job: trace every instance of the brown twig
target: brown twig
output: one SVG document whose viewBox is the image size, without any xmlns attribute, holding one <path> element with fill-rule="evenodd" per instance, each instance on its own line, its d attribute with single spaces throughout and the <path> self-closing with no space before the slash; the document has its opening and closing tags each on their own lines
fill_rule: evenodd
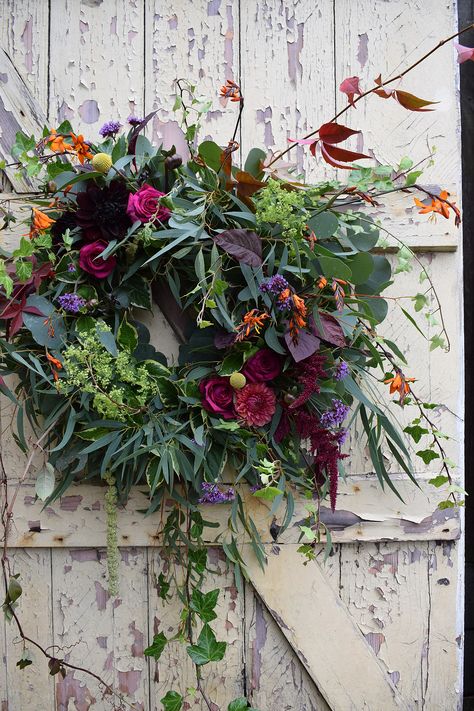
<svg viewBox="0 0 474 711">
<path fill-rule="evenodd" d="M 327 123 L 333 123 L 350 108 L 360 101 L 381 88 L 401 79 L 435 52 L 450 41 L 463 34 L 469 30 L 474 29 L 474 22 L 466 27 L 459 31 L 442 40 L 434 47 L 406 69 L 378 85 L 364 92 L 359 96 L 353 99 L 352 103 L 348 103 L 345 107 L 335 114 L 333 118 Z M 289 152 L 297 144 L 295 143 L 290 145 L 273 157 L 266 167 L 267 169 Z M 319 128 L 303 136 L 303 141 L 317 134 L 319 130 Z"/>
</svg>

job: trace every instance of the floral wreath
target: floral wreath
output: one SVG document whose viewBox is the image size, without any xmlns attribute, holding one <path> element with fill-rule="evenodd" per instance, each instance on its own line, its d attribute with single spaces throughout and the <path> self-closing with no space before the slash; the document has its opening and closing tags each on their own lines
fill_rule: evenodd
<svg viewBox="0 0 474 711">
<path fill-rule="evenodd" d="M 287 506 L 282 529 L 292 521 L 295 488 L 308 497 L 308 519 L 302 530 L 301 552 L 311 560 L 323 535 L 330 545 L 330 534 L 318 513 L 326 497 L 334 511 L 345 460 L 344 442 L 355 417 L 363 424 L 373 468 L 380 482 L 398 493 L 386 465 L 385 452 L 415 482 L 409 438 L 425 465 L 435 460 L 441 470 L 431 483 L 447 488 L 442 508 L 455 506 L 457 491 L 431 410 L 437 405 L 420 400 L 404 370 L 406 360 L 396 343 L 376 331 L 388 313 L 384 292 L 398 272 L 411 269 L 418 258 L 401 242 L 395 271 L 386 256 L 375 251 L 386 230 L 369 215 L 385 192 L 415 193 L 414 202 L 422 214 L 460 221 L 460 212 L 446 191 L 434 193 L 420 184 L 421 168 L 404 156 L 398 166 L 388 166 L 340 145 L 358 132 L 337 121 L 342 113 L 370 94 L 397 101 L 407 111 L 429 111 L 432 103 L 390 86 L 400 75 L 362 91 L 358 77 L 345 78 L 339 89 L 348 96 L 348 107 L 318 129 L 272 157 L 254 147 L 241 168 L 234 165 L 235 138 L 245 103 L 238 84 L 228 80 L 220 95 L 238 105 L 237 129 L 225 149 L 210 140 L 197 144 L 198 127 L 209 107 L 187 82 L 179 81 L 175 111 L 180 112 L 190 155 L 187 160 L 150 142 L 143 132 L 154 113 L 143 119 L 130 116 L 128 133 L 116 120 L 103 125 L 99 144 L 78 135 L 68 121 L 36 138 L 19 133 L 11 154 L 20 167 L 38 180 L 40 194 L 30 197 L 29 233 L 0 262 L 1 388 L 18 410 L 15 440 L 26 453 L 29 447 L 23 424 L 27 419 L 48 458 L 35 483 L 38 496 L 47 503 L 62 495 L 74 481 L 100 477 L 108 484 L 109 540 L 109 584 L 117 592 L 117 560 L 113 527 L 116 502 L 124 503 L 134 484 L 148 485 L 150 513 L 172 499 L 176 504 L 164 527 L 165 542 L 176 555 L 178 531 L 196 547 L 202 539 L 203 521 L 197 504 L 229 502 L 231 536 L 224 549 L 236 570 L 245 571 L 235 538 L 237 522 L 245 528 L 263 565 L 265 551 L 244 506 L 243 487 L 251 487 L 254 496 Z M 223 657 L 226 644 L 216 641 L 204 610 L 217 603 L 199 591 L 206 562 L 189 552 L 192 585 L 184 626 L 202 620 L 201 636 L 187 650 L 197 666 Z M 346 183 L 336 179 L 309 185 L 280 159 L 296 144 L 307 145 L 314 158 L 349 172 Z M 140 316 L 157 303 L 181 340 L 178 363 L 170 363 L 156 348 Z M 422 291 L 412 296 L 415 311 L 442 318 L 438 333 L 431 337 L 431 347 L 449 347 L 437 296 L 428 274 L 420 264 Z M 402 432 L 370 384 L 379 381 L 398 397 L 398 405 L 415 407 L 415 418 Z M 161 632 L 145 653 L 158 658 L 169 641 Z M 181 709 L 181 696 L 171 690 L 163 701 L 165 708 Z M 12 612 L 15 585 L 11 577 L 6 600 L 7 611 Z M 15 219 L 8 206 L 2 206 L 5 229 Z M 209 639 L 214 654 L 207 658 L 202 651 Z M 472 58 L 459 44 L 461 61 Z M 160 580 L 166 598 L 170 581 Z M 372 160 L 370 168 L 355 163 Z M 229 487 L 228 468 L 235 473 Z M 402 308 L 411 324 L 415 318 Z"/>
</svg>

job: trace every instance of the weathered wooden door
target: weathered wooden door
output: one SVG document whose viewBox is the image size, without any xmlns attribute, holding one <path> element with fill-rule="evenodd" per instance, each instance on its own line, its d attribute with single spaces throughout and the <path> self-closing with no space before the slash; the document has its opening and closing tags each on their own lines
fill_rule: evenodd
<svg viewBox="0 0 474 711">
<path fill-rule="evenodd" d="M 346 75 L 359 74 L 368 84 L 381 71 L 394 70 L 407 50 L 421 54 L 456 25 L 455 4 L 402 0 L 307 0 L 284 4 L 276 0 L 180 0 L 167 9 L 154 0 L 9 0 L 0 6 L 0 40 L 25 80 L 23 84 L 3 54 L 0 69 L 0 148 L 5 153 L 16 126 L 33 131 L 45 112 L 53 126 L 59 118 L 72 117 L 87 134 L 95 135 L 101 121 L 159 108 L 153 131 L 179 144 L 179 131 L 169 113 L 173 79 L 184 74 L 202 83 L 202 92 L 214 96 L 223 78 L 240 78 L 248 109 L 239 139 L 245 153 L 254 143 L 273 148 L 324 119 L 341 100 L 335 86 Z M 304 565 L 296 549 L 304 503 L 299 501 L 293 525 L 276 544 L 270 533 L 271 519 L 264 505 L 254 502 L 254 520 L 267 546 L 268 564 L 265 576 L 248 553 L 251 582 L 240 595 L 220 550 L 209 541 L 214 572 L 207 584 L 222 587 L 218 635 L 230 645 L 224 662 L 207 670 L 207 691 L 217 710 L 244 693 L 262 711 L 425 709 L 431 711 L 459 708 L 462 632 L 458 513 L 437 512 L 436 491 L 425 483 L 432 473 L 420 471 L 420 491 L 395 472 L 405 503 L 379 489 L 370 472 L 358 430 L 351 435 L 351 475 L 341 487 L 336 515 L 325 514 L 336 546 L 328 562 Z M 172 686 L 183 691 L 195 682 L 185 651 L 175 647 L 155 665 L 141 654 L 156 631 L 176 629 L 179 608 L 161 603 L 156 588 L 161 565 L 157 520 L 136 514 L 144 506 L 138 490 L 118 519 L 122 556 L 119 598 L 109 599 L 105 581 L 105 521 L 101 488 L 80 485 L 42 513 L 31 485 L 24 486 L 15 509 L 14 537 L 10 541 L 12 563 L 25 588 L 20 608 L 30 635 L 46 645 L 57 645 L 75 664 L 94 668 L 141 709 L 160 709 L 159 698 Z M 394 308 L 386 327 L 405 343 L 412 369 L 431 402 L 442 401 L 450 408 L 435 413 L 443 430 L 459 434 L 461 272 L 458 234 L 449 223 L 420 223 L 417 215 L 395 200 L 386 206 L 396 215 L 397 235 L 415 249 L 439 289 L 453 347 L 449 355 L 434 351 L 410 333 Z M 429 175 L 455 195 L 459 182 L 458 116 L 455 59 L 448 48 L 410 76 L 410 89 L 442 103 L 436 113 L 416 116 L 383 106 L 383 122 L 362 107 L 352 117 L 363 131 L 365 146 L 388 163 L 396 163 L 409 148 L 414 159 L 426 156 L 425 134 L 439 157 Z M 74 672 L 63 679 L 48 676 L 47 665 L 38 655 L 33 666 L 20 672 L 14 629 L 7 625 L 0 634 L 0 702 L 2 711 L 61 711 L 114 708 L 89 678 Z M 8 404 L 2 403 L 2 449 L 9 479 L 18 477 L 22 466 L 10 434 Z M 209 115 L 209 132 L 225 142 L 233 117 L 222 105 Z M 162 318 L 156 315 L 153 327 L 162 351 L 173 357 L 177 344 Z M 405 277 L 406 294 L 416 293 L 416 272 Z M 18 193 L 29 188 L 10 171 L 9 177 Z M 216 507 L 205 514 L 223 521 L 227 512 Z M 459 441 L 451 445 L 450 455 L 459 458 Z M 203 707 L 198 696 L 189 708 Z"/>
</svg>

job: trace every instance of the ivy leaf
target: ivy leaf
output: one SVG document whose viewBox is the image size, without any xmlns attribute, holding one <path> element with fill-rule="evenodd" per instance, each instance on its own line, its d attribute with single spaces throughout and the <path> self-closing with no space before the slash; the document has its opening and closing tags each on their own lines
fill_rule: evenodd
<svg viewBox="0 0 474 711">
<path fill-rule="evenodd" d="M 231 702 L 228 706 L 227 711 L 259 711 L 253 707 L 249 707 L 248 700 L 244 697 L 240 697 Z"/>
<path fill-rule="evenodd" d="M 227 645 L 226 642 L 217 642 L 215 635 L 210 626 L 206 623 L 203 627 L 197 641 L 197 644 L 188 646 L 187 651 L 193 662 L 199 666 L 206 664 L 212 661 L 219 661 L 223 659 Z"/>
<path fill-rule="evenodd" d="M 138 334 L 137 329 L 133 326 L 124 318 L 119 326 L 117 338 L 118 342 L 122 348 L 132 354 L 138 344 Z"/>
<path fill-rule="evenodd" d="M 222 249 L 242 263 L 254 267 L 262 266 L 262 245 L 260 237 L 253 231 L 241 229 L 230 229 L 219 234 L 215 239 L 216 244 Z"/>
<path fill-rule="evenodd" d="M 191 609 L 196 612 L 202 621 L 206 623 L 216 619 L 217 616 L 214 610 L 216 606 L 220 590 L 216 589 L 204 594 L 198 588 L 194 589 L 191 601 Z"/>
<path fill-rule="evenodd" d="M 439 475 L 437 477 L 430 479 L 428 483 L 438 488 L 442 486 L 447 483 L 448 483 L 449 480 L 447 476 Z"/>
<path fill-rule="evenodd" d="M 429 303 L 428 297 L 425 294 L 419 293 L 414 297 L 413 298 L 415 311 L 417 312 L 421 311 L 424 307 L 428 305 Z"/>
<path fill-rule="evenodd" d="M 428 465 L 432 460 L 439 458 L 439 454 L 430 449 L 425 449 L 427 450 L 420 450 L 416 452 L 417 456 L 418 456 L 422 459 L 424 463 Z"/>
<path fill-rule="evenodd" d="M 409 187 L 415 184 L 420 176 L 421 176 L 423 171 L 413 171 L 407 174 L 405 183 L 405 187 Z"/>
<path fill-rule="evenodd" d="M 168 641 L 166 637 L 162 631 L 154 636 L 152 644 L 144 650 L 144 656 L 151 656 L 157 660 L 159 659 L 161 655 L 165 648 Z"/>
<path fill-rule="evenodd" d="M 404 429 L 405 433 L 409 434 L 416 443 L 418 443 L 424 434 L 428 434 L 428 430 L 418 425 L 408 426 Z"/>
<path fill-rule="evenodd" d="M 445 347 L 446 349 L 446 343 L 444 338 L 440 335 L 434 335 L 430 340 L 430 351 L 432 351 L 439 347 L 444 349 Z"/>
<path fill-rule="evenodd" d="M 183 702 L 183 698 L 178 692 L 170 690 L 161 700 L 162 705 L 163 704 L 164 711 L 181 711 Z"/>
<path fill-rule="evenodd" d="M 455 507 L 455 503 L 453 501 L 449 500 L 447 500 L 440 502 L 438 505 L 438 509 L 443 510 L 449 508 L 453 508 Z"/>
<path fill-rule="evenodd" d="M 31 659 L 29 650 L 25 649 L 24 650 L 21 657 L 19 661 L 17 661 L 16 665 L 21 671 L 33 663 Z"/>
<path fill-rule="evenodd" d="M 278 496 L 282 495 L 282 491 L 276 487 L 270 486 L 260 489 L 256 490 L 253 495 L 254 497 L 272 501 Z"/>
</svg>

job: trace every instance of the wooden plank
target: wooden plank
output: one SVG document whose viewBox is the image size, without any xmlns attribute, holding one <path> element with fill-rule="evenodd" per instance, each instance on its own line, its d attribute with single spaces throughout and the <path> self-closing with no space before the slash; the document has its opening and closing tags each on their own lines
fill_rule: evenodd
<svg viewBox="0 0 474 711">
<path fill-rule="evenodd" d="M 145 551 L 131 548 L 122 549 L 119 577 L 119 596 L 110 598 L 107 590 L 105 550 L 87 549 L 66 551 L 58 550 L 53 551 L 52 567 L 53 571 L 54 643 L 66 654 L 66 661 L 93 670 L 115 689 L 119 691 L 137 711 L 143 711 L 147 707 L 148 693 L 148 674 L 147 663 L 142 653 L 148 643 L 146 555 Z M 57 711 L 68 711 L 72 708 L 101 710 L 111 704 L 110 696 L 104 696 L 103 689 L 93 678 L 80 672 L 68 671 L 65 678 L 55 677 Z"/>
<path fill-rule="evenodd" d="M 326 577 L 323 566 L 315 561 L 304 566 L 301 557 L 294 546 L 267 546 L 268 564 L 263 572 L 247 546 L 244 553 L 249 570 L 252 584 L 292 646 L 300 660 L 318 687 L 332 711 L 363 711 L 409 709 L 410 703 L 402 698 L 385 670 L 364 638 Z"/>
<path fill-rule="evenodd" d="M 245 611 L 246 669 L 246 680 L 247 696 L 252 706 L 261 709 L 270 709 L 277 698 L 280 710 L 287 711 L 329 711 L 329 707 L 305 668 L 301 664 L 279 625 L 272 617 L 250 584 L 246 584 Z M 337 594 L 339 586 L 340 546 L 328 560 L 324 568 L 325 576 Z"/>
<path fill-rule="evenodd" d="M 45 648 L 49 648 L 53 641 L 53 620 L 51 598 L 51 551 L 46 549 L 11 551 L 10 560 L 13 575 L 19 572 L 23 593 L 19 599 L 17 611 L 25 634 L 37 641 Z M 5 667 L 7 680 L 6 684 L 8 691 L 7 709 L 36 709 L 39 698 L 43 709 L 54 709 L 54 682 L 48 671 L 47 660 L 39 651 L 27 644 L 33 664 L 21 671 L 16 665 L 22 654 L 23 648 L 14 623 L 7 623 L 2 616 L 1 629 L 5 625 L 6 642 L 5 651 L 6 660 Z"/>
<path fill-rule="evenodd" d="M 143 100 L 144 84 L 144 19 L 143 6 L 135 0 L 108 0 L 104 2 L 78 2 L 74 0 L 51 0 L 51 16 L 50 101 L 49 112 L 52 123 L 69 118 L 77 130 L 93 140 L 98 139 L 98 130 L 103 123 L 110 120 L 118 120 L 124 124 L 129 114 L 142 114 L 144 110 Z"/>
<path fill-rule="evenodd" d="M 427 673 L 427 655 L 430 620 L 430 596 L 427 573 L 428 565 L 428 542 L 383 542 L 375 544 L 367 543 L 341 546 L 341 576 L 340 595 L 354 621 L 357 625 L 403 696 L 411 701 L 415 709 L 422 709 Z"/>
<path fill-rule="evenodd" d="M 232 574 L 229 570 L 223 552 L 217 548 L 209 548 L 208 553 L 209 570 L 204 581 L 203 590 L 207 591 L 218 588 L 220 592 L 216 611 L 218 618 L 211 623 L 218 640 L 227 642 L 225 659 L 221 662 L 207 664 L 203 676 L 203 686 L 215 709 L 226 708 L 230 701 L 244 694 L 242 669 L 243 665 L 245 640 L 244 633 L 244 598 L 238 593 Z M 192 698 L 187 689 L 196 687 L 195 669 L 182 643 L 174 642 L 166 647 L 159 661 L 150 660 L 150 711 L 162 711 L 160 700 L 170 688 L 182 694 L 189 705 L 197 711 L 209 711 L 199 692 Z M 171 599 L 164 603 L 158 596 L 158 577 L 161 571 L 166 575 L 170 572 L 159 549 L 149 549 L 149 638 L 162 631 L 169 638 L 177 633 L 182 606 L 172 581 Z M 174 569 L 178 576 L 183 575 L 183 570 L 178 566 Z M 199 633 L 199 626 L 194 633 Z"/>
<path fill-rule="evenodd" d="M 241 5 L 241 64 L 242 86 L 246 104 L 242 125 L 242 152 L 244 156 L 255 145 L 274 151 L 285 148 L 289 138 L 298 138 L 331 118 L 334 108 L 334 21 L 332 0 L 303 0 L 297 3 L 281 3 L 277 0 L 245 0 Z M 312 159 L 307 149 L 299 147 L 293 150 L 289 159 L 305 170 L 307 179 L 312 180 L 334 174 L 334 170 Z"/>
<path fill-rule="evenodd" d="M 404 478 L 397 479 L 396 484 L 405 500 L 404 504 L 391 492 L 383 493 L 377 481 L 370 477 L 352 477 L 341 483 L 338 508 L 334 514 L 323 505 L 321 513 L 322 519 L 330 529 L 334 543 L 343 542 L 389 540 L 454 540 L 460 535 L 459 512 L 455 509 L 437 510 L 437 502 L 443 498 L 441 492 L 422 480 L 420 490 Z M 104 511 L 104 490 L 101 486 L 79 485 L 71 487 L 63 498 L 42 510 L 42 504 L 36 500 L 32 484 L 23 486 L 15 506 L 14 522 L 9 543 L 10 547 L 49 547 L 72 548 L 104 545 L 106 526 Z M 140 489 L 135 488 L 127 506 L 118 512 L 119 545 L 153 546 L 159 544 L 161 537 L 162 517 L 160 512 L 144 517 L 136 512 L 147 508 L 147 497 Z M 269 505 L 245 492 L 247 509 L 265 543 L 274 542 L 270 529 L 273 520 Z M 229 509 L 227 505 L 214 506 L 202 506 L 204 518 L 221 524 L 220 529 L 205 529 L 210 544 L 226 531 Z M 282 536 L 281 543 L 297 543 L 300 535 L 299 525 L 307 515 L 305 508 L 306 499 L 297 496 L 295 514 L 292 525 Z M 281 511 L 274 522 L 278 523 L 285 513 Z"/>
<path fill-rule="evenodd" d="M 460 544 L 450 543 L 438 543 L 434 541 L 428 543 L 429 559 L 429 631 L 426 649 L 426 677 L 423 709 L 429 710 L 438 708 L 460 709 L 462 702 L 463 635 L 464 628 L 463 611 L 463 595 L 464 553 Z M 469 674 L 469 666 L 465 670 Z"/>
<path fill-rule="evenodd" d="M 49 35 L 49 5 L 48 0 L 2 0 L 0 7 L 0 46 L 4 48 L 40 106 L 45 107 L 47 103 L 49 53 L 48 49 Z"/>
<path fill-rule="evenodd" d="M 40 135 L 46 122 L 43 110 L 18 72 L 7 53 L 0 46 L 0 158 L 5 160 L 7 164 L 13 161 L 9 151 L 15 140 L 16 133 L 21 130 L 28 134 Z M 17 192 L 30 192 L 35 189 L 35 180 L 17 176 L 17 168 L 13 166 L 7 167 L 5 171 L 9 180 Z"/>
<path fill-rule="evenodd" d="M 145 103 L 147 111 L 158 110 L 152 122 L 153 138 L 168 147 L 174 144 L 182 157 L 187 156 L 187 147 L 179 122 L 179 116 L 173 113 L 176 89 L 175 80 L 183 77 L 196 86 L 196 95 L 214 102 L 204 121 L 200 139 L 207 135 L 222 145 L 226 145 L 231 137 L 237 116 L 236 105 L 218 98 L 220 86 L 229 78 L 239 82 L 239 58 L 240 50 L 239 21 L 240 3 L 236 0 L 194 0 L 192 7 L 185 3 L 174 3 L 164 11 L 160 0 L 145 0 L 145 24 L 148 30 L 145 40 L 145 72 L 147 79 L 145 86 Z"/>
</svg>

